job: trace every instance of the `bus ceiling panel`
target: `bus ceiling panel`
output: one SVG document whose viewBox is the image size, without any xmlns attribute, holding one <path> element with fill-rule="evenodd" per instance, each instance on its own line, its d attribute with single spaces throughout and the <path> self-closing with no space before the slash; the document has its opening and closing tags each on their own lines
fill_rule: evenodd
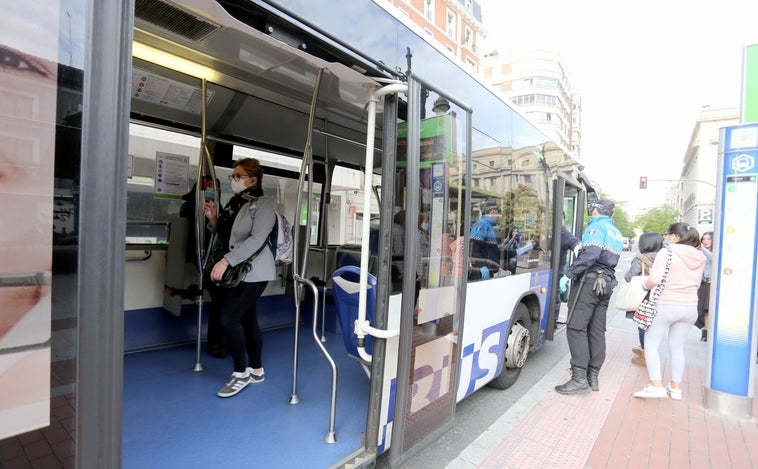
<svg viewBox="0 0 758 469">
<path fill-rule="evenodd" d="M 174 58 L 198 65 L 208 72 L 206 79 L 245 93 L 271 99 L 285 96 L 296 99 L 308 105 L 312 97 L 318 69 L 327 69 L 318 97 L 330 111 L 355 117 L 362 115 L 368 90 L 380 86 L 374 80 L 338 62 L 328 62 L 278 38 L 266 33 L 267 29 L 250 20 L 252 27 L 233 18 L 213 0 L 137 0 L 135 16 L 135 55 L 142 45 L 165 54 L 160 61 L 170 66 L 175 63 Z"/>
<path fill-rule="evenodd" d="M 227 111 L 218 122 L 223 122 L 223 126 L 217 125 L 211 135 L 219 135 L 233 141 L 247 142 L 298 154 L 303 152 L 307 141 L 309 118 L 308 113 L 281 106 L 277 103 L 246 95 L 243 103 L 232 112 Z M 362 164 L 365 158 L 366 127 L 364 123 L 332 116 L 333 120 L 325 120 L 319 115 L 315 120 L 311 143 L 313 155 L 319 159 L 330 157 L 353 164 Z"/>
</svg>

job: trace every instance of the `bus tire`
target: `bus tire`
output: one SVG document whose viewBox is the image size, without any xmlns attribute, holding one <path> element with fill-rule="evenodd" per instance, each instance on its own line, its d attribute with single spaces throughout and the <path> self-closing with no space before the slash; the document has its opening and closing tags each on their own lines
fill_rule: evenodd
<svg viewBox="0 0 758 469">
<path fill-rule="evenodd" d="M 490 386 L 499 389 L 507 389 L 516 383 L 522 369 L 526 362 L 530 346 L 530 337 L 531 323 L 529 313 L 527 307 L 521 302 L 516 308 L 511 321 L 507 334 L 502 366 L 501 373 L 487 384 Z"/>
</svg>

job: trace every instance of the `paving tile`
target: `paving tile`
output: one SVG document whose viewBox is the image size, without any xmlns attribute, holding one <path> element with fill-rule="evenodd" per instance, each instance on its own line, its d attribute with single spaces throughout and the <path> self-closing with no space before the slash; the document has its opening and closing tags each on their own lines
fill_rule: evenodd
<svg viewBox="0 0 758 469">
<path fill-rule="evenodd" d="M 635 398 L 631 395 L 648 382 L 646 369 L 630 363 L 630 348 L 636 344 L 636 333 L 610 328 L 607 334 L 607 358 L 600 375 L 600 391 L 578 396 L 562 396 L 549 389 L 532 409 L 519 415 L 518 423 L 508 422 L 508 426 L 499 426 L 499 434 L 489 434 L 484 445 L 477 447 L 480 463 L 459 460 L 458 465 L 450 464 L 449 469 L 523 468 L 618 469 L 697 468 L 742 469 L 758 467 L 758 424 L 755 418 L 735 420 L 703 407 L 705 384 L 705 343 L 689 343 L 686 347 L 698 349 L 695 360 L 689 360 L 682 381 L 683 399 L 678 401 L 668 398 L 646 400 Z M 662 368 L 665 384 L 669 375 L 668 352 L 662 347 Z M 569 379 L 569 370 L 562 370 L 556 384 Z M 753 416 L 758 415 L 758 399 L 753 399 Z M 487 456 L 481 456 L 487 447 L 491 448 Z M 491 441 L 500 437 L 499 444 Z"/>
</svg>

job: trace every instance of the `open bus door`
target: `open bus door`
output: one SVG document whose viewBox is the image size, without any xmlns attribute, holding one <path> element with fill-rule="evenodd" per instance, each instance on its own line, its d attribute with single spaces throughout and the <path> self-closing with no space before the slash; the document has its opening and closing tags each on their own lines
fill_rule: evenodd
<svg viewBox="0 0 758 469">
<path fill-rule="evenodd" d="M 566 228 L 578 238 L 581 238 L 583 229 L 582 224 L 584 210 L 585 190 L 580 182 L 566 175 L 559 175 L 553 182 L 552 192 L 553 214 L 552 239 L 550 248 L 552 255 L 551 264 L 553 268 L 551 287 L 549 296 L 550 314 L 546 336 L 546 340 L 553 340 L 555 331 L 554 326 L 560 312 L 562 299 L 558 284 L 559 280 L 563 273 L 560 268 L 561 264 L 560 256 L 567 256 L 563 265 L 565 271 L 573 260 L 573 252 L 561 252 L 561 242 L 562 214 L 566 215 L 565 224 Z"/>
<path fill-rule="evenodd" d="M 410 242 L 405 242 L 397 378 L 389 463 L 393 466 L 401 464 L 413 453 L 450 428 L 454 418 L 460 352 L 457 340 L 462 331 L 466 281 L 463 265 L 464 257 L 461 226 L 470 226 L 469 211 L 462 209 L 470 205 L 470 196 L 460 189 L 468 185 L 465 180 L 470 163 L 472 129 L 470 108 L 436 91 L 412 75 L 408 80 L 407 121 L 398 123 L 397 138 L 397 188 L 394 193 L 396 207 L 405 209 L 405 239 Z M 456 250 L 450 249 L 454 244 L 461 247 Z"/>
</svg>

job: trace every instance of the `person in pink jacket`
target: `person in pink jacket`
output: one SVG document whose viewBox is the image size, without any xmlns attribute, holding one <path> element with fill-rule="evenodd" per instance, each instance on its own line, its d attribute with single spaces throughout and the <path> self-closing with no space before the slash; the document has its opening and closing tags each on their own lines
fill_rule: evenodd
<svg viewBox="0 0 758 469">
<path fill-rule="evenodd" d="M 650 274 L 643 284 L 643 288 L 649 290 L 659 283 L 664 274 L 669 249 L 671 250 L 672 258 L 664 289 L 659 296 L 657 304 L 657 313 L 652 323 L 645 333 L 645 344 L 646 358 L 649 381 L 640 392 L 633 393 L 636 398 L 664 398 L 668 396 L 676 400 L 682 400 L 681 381 L 684 372 L 685 362 L 684 346 L 686 335 L 697 319 L 698 291 L 702 278 L 706 259 L 700 248 L 700 236 L 696 229 L 683 222 L 678 222 L 669 226 L 664 238 L 668 243 L 655 258 Z M 662 378 L 659 348 L 664 335 L 668 335 L 671 364 L 671 382 L 664 388 L 662 384 Z"/>
</svg>

